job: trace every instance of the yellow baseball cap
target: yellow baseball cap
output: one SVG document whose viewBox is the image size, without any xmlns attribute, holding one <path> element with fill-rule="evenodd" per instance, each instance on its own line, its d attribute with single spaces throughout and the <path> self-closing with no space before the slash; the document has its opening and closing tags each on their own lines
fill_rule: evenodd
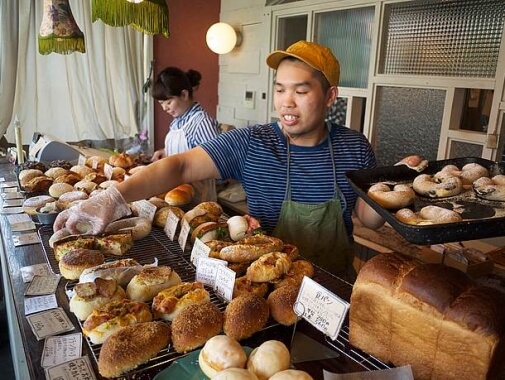
<svg viewBox="0 0 505 380">
<path fill-rule="evenodd" d="M 268 55 L 266 61 L 267 65 L 273 69 L 277 69 L 282 59 L 289 56 L 299 59 L 316 70 L 322 72 L 328 81 L 332 86 L 338 86 L 340 71 L 340 66 L 339 62 L 328 47 L 312 42 L 301 40 L 291 45 L 285 50 L 277 50 Z"/>
</svg>

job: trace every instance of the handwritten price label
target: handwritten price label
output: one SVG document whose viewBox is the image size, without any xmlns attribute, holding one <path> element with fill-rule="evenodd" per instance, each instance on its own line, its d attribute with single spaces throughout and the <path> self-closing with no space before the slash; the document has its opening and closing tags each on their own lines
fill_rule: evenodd
<svg viewBox="0 0 505 380">
<path fill-rule="evenodd" d="M 179 245 L 181 248 L 183 252 L 184 252 L 191 228 L 189 224 L 186 220 L 183 220 L 178 240 Z"/>
<path fill-rule="evenodd" d="M 204 258 L 208 257 L 211 250 L 211 248 L 209 247 L 198 238 L 196 238 L 195 242 L 192 249 L 191 254 L 190 261 L 196 266 L 198 265 L 198 261 L 200 258 Z"/>
<path fill-rule="evenodd" d="M 297 300 L 294 305 L 294 310 L 297 315 L 303 318 L 320 331 L 334 340 L 337 338 L 349 308 L 349 303 L 343 300 L 310 278 L 305 276 L 298 294 Z"/>
<path fill-rule="evenodd" d="M 213 258 L 205 257 L 199 257 L 196 263 L 196 280 L 204 284 L 209 286 L 214 287 L 215 283 L 216 276 L 219 266 L 227 266 L 229 262 L 222 260 Z M 196 240 L 199 241 L 199 239 Z"/>
<path fill-rule="evenodd" d="M 214 288 L 214 290 L 218 296 L 228 302 L 232 300 L 233 296 L 233 292 L 236 274 L 236 272 L 224 265 L 217 266 Z"/>
<path fill-rule="evenodd" d="M 168 236 L 171 241 L 173 241 L 175 237 L 176 231 L 180 220 L 172 210 L 169 210 L 164 230 L 166 235 Z"/>
</svg>

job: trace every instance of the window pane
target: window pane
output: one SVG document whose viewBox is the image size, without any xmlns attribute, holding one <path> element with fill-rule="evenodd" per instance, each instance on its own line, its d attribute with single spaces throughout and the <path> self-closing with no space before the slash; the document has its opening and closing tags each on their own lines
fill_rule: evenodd
<svg viewBox="0 0 505 380">
<path fill-rule="evenodd" d="M 487 132 L 492 101 L 494 92 L 491 90 L 472 89 L 465 89 L 465 100 L 463 112 L 463 116 L 461 122 L 460 129 L 482 132 Z"/>
<path fill-rule="evenodd" d="M 448 158 L 469 157 L 481 157 L 483 150 L 483 146 L 478 144 L 474 144 L 466 142 L 456 141 L 452 141 L 450 147 L 450 154 Z"/>
<path fill-rule="evenodd" d="M 399 74 L 474 77 L 494 78 L 497 64 L 505 16 L 505 0 L 429 0 L 404 2 L 387 5 L 386 20 L 387 39 L 384 45 L 384 56 L 381 61 L 381 72 L 387 74 Z"/>
<path fill-rule="evenodd" d="M 377 105 L 378 115 L 374 141 L 373 145 L 379 165 L 392 165 L 408 155 L 416 154 L 434 161 L 437 157 L 446 91 L 441 90 L 392 87 L 379 87 L 377 94 Z"/>
<path fill-rule="evenodd" d="M 372 25 L 374 17 L 374 7 L 367 7 L 365 8 L 353 9 L 320 13 L 316 15 L 315 22 L 315 27 L 316 41 L 330 47 L 335 55 L 340 60 L 341 70 L 340 82 L 339 86 L 344 87 L 367 88 L 370 60 L 370 53 L 372 38 Z"/>
<path fill-rule="evenodd" d="M 308 15 L 301 15 L 299 16 L 287 17 L 279 18 L 279 25 L 277 37 L 277 49 L 285 49 L 292 44 L 300 40 L 306 40 L 307 31 Z"/>
</svg>

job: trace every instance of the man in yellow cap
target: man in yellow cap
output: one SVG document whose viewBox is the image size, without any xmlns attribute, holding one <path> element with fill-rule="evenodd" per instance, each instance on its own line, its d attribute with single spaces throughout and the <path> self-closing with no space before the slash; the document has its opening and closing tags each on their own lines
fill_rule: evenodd
<svg viewBox="0 0 505 380">
<path fill-rule="evenodd" d="M 112 221 L 128 213 L 127 202 L 150 197 L 182 184 L 210 178 L 219 179 L 233 179 L 241 182 L 246 193 L 249 214 L 259 220 L 265 233 L 279 237 L 285 242 L 297 246 L 304 257 L 337 275 L 352 280 L 352 222 L 351 215 L 354 209 L 365 225 L 375 229 L 383 223 L 382 218 L 357 196 L 346 180 L 345 172 L 374 167 L 376 162 L 372 147 L 363 135 L 346 127 L 324 121 L 328 108 L 338 96 L 339 63 L 329 48 L 313 42 L 299 41 L 284 50 L 273 51 L 267 58 L 267 63 L 275 72 L 273 100 L 280 121 L 233 130 L 189 151 L 160 160 L 118 185 L 62 213 L 55 222 L 55 231 L 65 226 L 74 233 L 80 225 L 89 224 L 93 233 L 99 233 Z"/>
</svg>

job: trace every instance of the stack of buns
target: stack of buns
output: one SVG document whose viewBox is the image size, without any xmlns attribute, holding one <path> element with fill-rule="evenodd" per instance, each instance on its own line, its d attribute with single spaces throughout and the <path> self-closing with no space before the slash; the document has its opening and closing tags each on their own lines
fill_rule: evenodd
<svg viewBox="0 0 505 380">
<path fill-rule="evenodd" d="M 349 316 L 349 340 L 352 345 L 384 361 L 398 366 L 411 365 L 415 379 L 495 379 L 503 368 L 505 360 L 505 293 L 494 288 L 478 285 L 465 273 L 441 264 L 425 264 L 394 254 L 382 254 L 370 259 L 360 271 L 353 287 Z"/>
</svg>

